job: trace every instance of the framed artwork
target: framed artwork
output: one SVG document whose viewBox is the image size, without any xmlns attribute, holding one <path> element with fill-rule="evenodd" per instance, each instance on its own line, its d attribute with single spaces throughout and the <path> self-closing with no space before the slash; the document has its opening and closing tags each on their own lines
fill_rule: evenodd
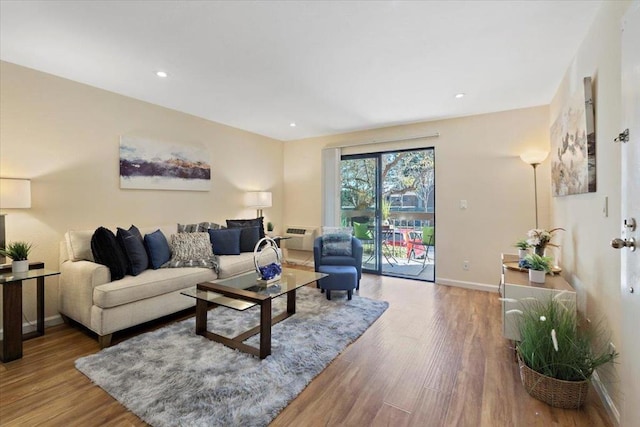
<svg viewBox="0 0 640 427">
<path fill-rule="evenodd" d="M 120 140 L 120 188 L 125 189 L 179 190 L 200 191 L 210 191 L 211 172 L 209 154 L 204 147 L 159 141 L 144 137 L 122 136 Z"/>
<path fill-rule="evenodd" d="M 594 106 L 592 94 L 591 77 L 586 77 L 583 81 L 583 86 L 572 97 L 555 121 L 551 128 L 551 150 L 552 188 L 554 196 L 562 196 L 596 191 L 596 147 L 594 118 Z"/>
</svg>

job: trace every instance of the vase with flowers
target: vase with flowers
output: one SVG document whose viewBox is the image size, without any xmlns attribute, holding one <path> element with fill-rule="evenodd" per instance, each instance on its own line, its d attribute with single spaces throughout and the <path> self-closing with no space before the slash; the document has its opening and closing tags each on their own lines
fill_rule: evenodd
<svg viewBox="0 0 640 427">
<path fill-rule="evenodd" d="M 555 228 L 550 230 L 540 229 L 532 229 L 528 231 L 527 235 L 528 237 L 527 242 L 529 246 L 534 248 L 534 252 L 540 256 L 544 256 L 545 247 L 549 246 L 556 247 L 557 245 L 551 243 L 552 235 L 557 231 L 564 231 L 564 228 Z"/>
</svg>

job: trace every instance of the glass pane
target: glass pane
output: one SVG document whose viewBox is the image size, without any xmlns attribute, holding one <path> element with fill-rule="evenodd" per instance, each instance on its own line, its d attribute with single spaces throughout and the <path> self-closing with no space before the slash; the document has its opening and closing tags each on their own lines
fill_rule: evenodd
<svg viewBox="0 0 640 427">
<path fill-rule="evenodd" d="M 376 218 L 377 170 L 377 156 L 343 159 L 341 163 L 341 222 L 343 226 L 353 227 L 355 236 L 362 241 L 364 250 L 363 257 L 363 269 L 378 272 L 378 258 L 374 241 Z"/>
<path fill-rule="evenodd" d="M 434 228 L 435 224 L 435 182 L 434 153 L 432 149 L 383 153 L 381 157 L 381 214 L 382 218 L 381 269 L 383 274 L 432 281 L 434 280 L 435 240 Z"/>
</svg>

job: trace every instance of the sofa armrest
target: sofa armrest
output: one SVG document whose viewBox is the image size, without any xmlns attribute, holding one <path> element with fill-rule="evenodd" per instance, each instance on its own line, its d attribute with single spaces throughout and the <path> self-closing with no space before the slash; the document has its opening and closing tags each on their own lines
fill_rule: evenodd
<svg viewBox="0 0 640 427">
<path fill-rule="evenodd" d="M 67 260 L 60 265 L 59 294 L 59 311 L 63 314 L 77 321 L 90 328 L 91 324 L 91 308 L 93 304 L 93 292 L 95 287 L 107 283 L 111 281 L 110 271 L 106 266 L 89 261 L 73 261 Z"/>
</svg>

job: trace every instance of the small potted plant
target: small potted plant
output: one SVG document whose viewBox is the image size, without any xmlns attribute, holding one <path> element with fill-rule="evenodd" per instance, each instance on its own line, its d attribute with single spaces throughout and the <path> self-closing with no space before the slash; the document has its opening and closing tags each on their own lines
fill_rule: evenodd
<svg viewBox="0 0 640 427">
<path fill-rule="evenodd" d="M 274 226 L 272 222 L 267 222 L 267 232 L 271 233 L 272 232 L 274 231 Z"/>
<path fill-rule="evenodd" d="M 618 356 L 617 352 L 609 347 L 609 335 L 599 322 L 581 322 L 576 311 L 575 301 L 569 298 L 563 298 L 562 292 L 547 300 L 534 299 L 520 300 L 522 310 L 513 310 L 519 314 L 518 324 L 521 340 L 516 344 L 521 380 L 527 392 L 532 396 L 555 407 L 566 408 L 579 408 L 585 401 L 589 387 L 588 383 L 596 368 L 613 361 Z"/>
<path fill-rule="evenodd" d="M 552 257 L 541 256 L 535 253 L 531 253 L 525 256 L 524 261 L 525 266 L 529 269 L 529 281 L 537 283 L 545 283 L 546 272 L 547 273 L 553 274 L 551 269 Z"/>
<path fill-rule="evenodd" d="M 524 259 L 529 252 L 529 250 L 530 246 L 526 239 L 523 239 L 516 242 L 515 247 L 519 248 L 519 259 Z"/>
<path fill-rule="evenodd" d="M 23 273 L 28 271 L 29 267 L 28 256 L 32 248 L 32 244 L 24 241 L 18 241 L 14 242 L 10 242 L 5 248 L 0 248 L 0 254 L 11 259 L 12 259 L 12 273 Z"/>
</svg>

